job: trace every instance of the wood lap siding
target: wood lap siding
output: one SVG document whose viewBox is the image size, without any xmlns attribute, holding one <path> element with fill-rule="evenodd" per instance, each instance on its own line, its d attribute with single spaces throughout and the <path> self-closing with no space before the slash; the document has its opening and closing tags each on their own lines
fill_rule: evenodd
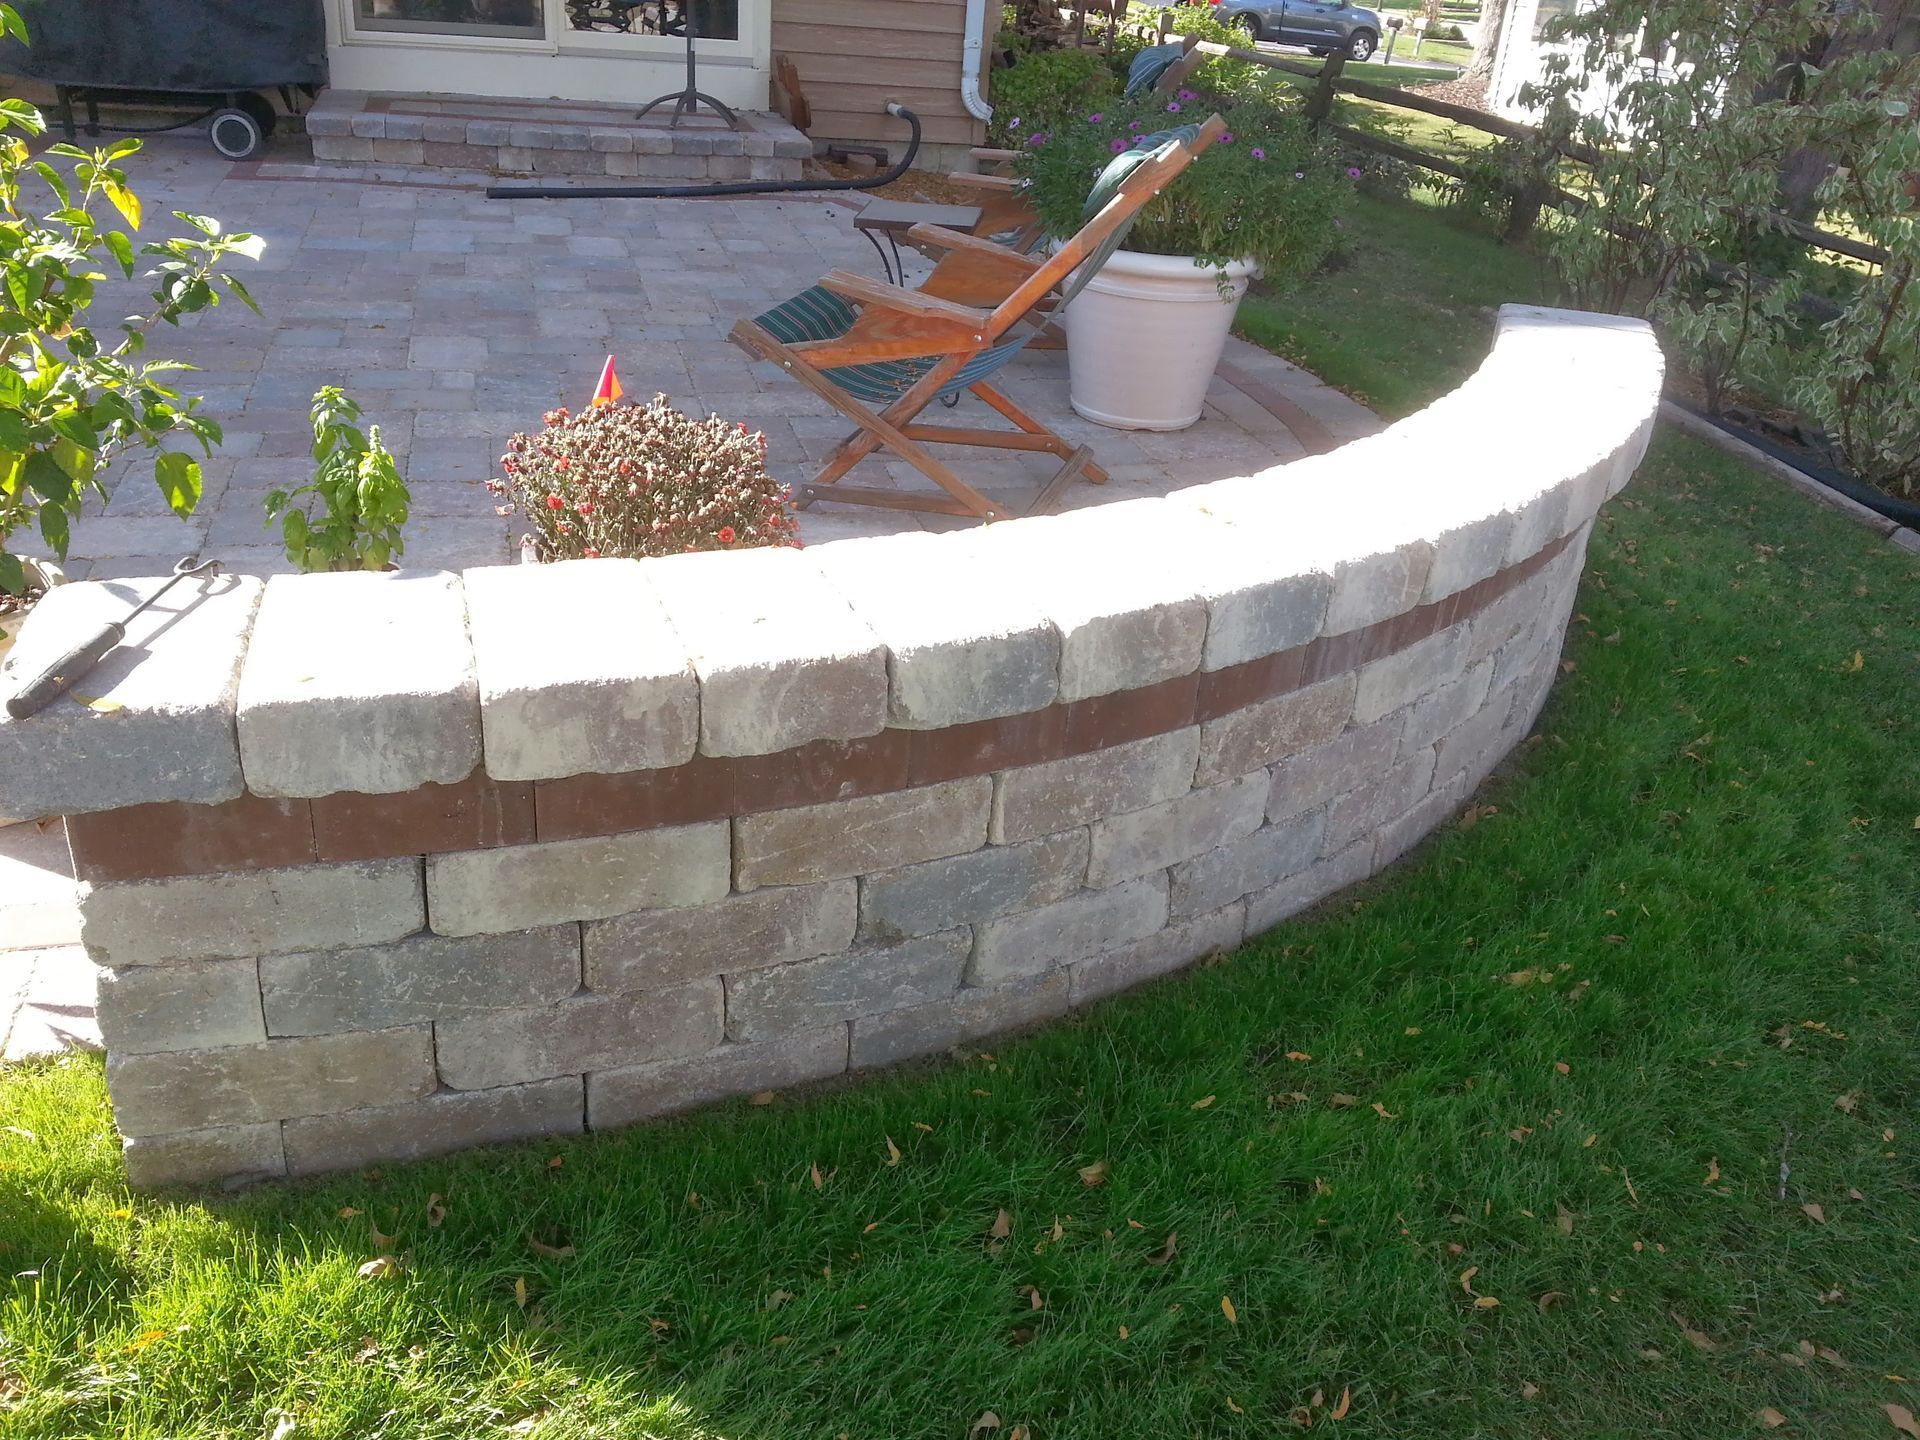
<svg viewBox="0 0 1920 1440">
<path fill-rule="evenodd" d="M 919 115 L 926 144 L 978 144 L 985 128 L 966 113 L 959 94 L 965 10 L 964 0 L 773 0 L 772 52 L 792 59 L 813 115 L 813 139 L 883 142 L 899 150 L 909 134 L 906 123 L 883 112 L 888 101 L 898 101 Z M 989 4 L 990 18 L 997 19 L 997 8 Z"/>
</svg>

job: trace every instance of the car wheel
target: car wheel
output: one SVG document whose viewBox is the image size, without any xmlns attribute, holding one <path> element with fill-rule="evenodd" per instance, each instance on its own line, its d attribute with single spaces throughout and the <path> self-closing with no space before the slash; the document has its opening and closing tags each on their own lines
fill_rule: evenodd
<svg viewBox="0 0 1920 1440">
<path fill-rule="evenodd" d="M 1376 38 L 1371 32 L 1360 30 L 1353 33 L 1348 41 L 1347 54 L 1350 59 L 1360 62 L 1368 60 L 1375 50 L 1377 42 Z"/>
<path fill-rule="evenodd" d="M 1257 14 L 1250 12 L 1242 12 L 1232 17 L 1231 23 L 1246 34 L 1252 41 L 1257 42 L 1262 38 L 1262 29 L 1260 20 Z"/>
<path fill-rule="evenodd" d="M 210 117 L 208 135 L 213 146 L 224 158 L 237 161 L 249 158 L 259 150 L 263 139 L 262 127 L 256 119 L 244 110 L 236 108 L 224 108 L 217 111 Z"/>
</svg>

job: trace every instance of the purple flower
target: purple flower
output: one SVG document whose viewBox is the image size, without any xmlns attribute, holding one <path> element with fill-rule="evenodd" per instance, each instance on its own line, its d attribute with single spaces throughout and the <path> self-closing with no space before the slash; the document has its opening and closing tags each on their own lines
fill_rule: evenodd
<svg viewBox="0 0 1920 1440">
<path fill-rule="evenodd" d="M 1128 129 L 1135 131 L 1140 131 L 1143 127 L 1143 122 L 1138 120 L 1134 120 L 1129 122 Z"/>
<path fill-rule="evenodd" d="M 1096 112 L 1088 116 L 1087 121 L 1088 124 L 1098 124 L 1103 122 L 1104 117 L 1103 112 Z"/>
<path fill-rule="evenodd" d="M 1303 180 L 1306 178 L 1303 171 L 1296 171 L 1294 174 L 1294 180 Z"/>
<path fill-rule="evenodd" d="M 1231 144 L 1234 140 L 1234 135 L 1230 132 L 1222 132 L 1218 139 L 1217 143 L 1224 144 Z"/>
<path fill-rule="evenodd" d="M 1255 160 L 1264 160 L 1266 157 L 1265 151 L 1259 147 L 1252 147 L 1249 152 L 1251 158 Z"/>
<path fill-rule="evenodd" d="M 1021 124 L 1021 117 L 1013 117 L 1009 122 L 1009 130 L 1017 132 Z"/>
<path fill-rule="evenodd" d="M 1115 154 L 1122 154 L 1132 147 L 1126 138 L 1115 138 L 1110 144 L 1110 151 Z"/>
<path fill-rule="evenodd" d="M 1185 102 L 1191 102 L 1198 98 L 1196 93 L 1187 88 L 1181 88 L 1177 93 L 1178 100 Z"/>
<path fill-rule="evenodd" d="M 1170 113 L 1179 113 L 1182 109 L 1181 104 L 1177 101 L 1167 103 L 1166 110 Z"/>
<path fill-rule="evenodd" d="M 1038 147 L 1044 145 L 1048 138 L 1045 132 L 1035 131 L 1028 139 L 1027 144 L 1031 147 Z"/>
<path fill-rule="evenodd" d="M 1357 167 L 1349 167 L 1346 171 L 1348 178 L 1357 180 L 1362 177 L 1363 172 Z"/>
</svg>

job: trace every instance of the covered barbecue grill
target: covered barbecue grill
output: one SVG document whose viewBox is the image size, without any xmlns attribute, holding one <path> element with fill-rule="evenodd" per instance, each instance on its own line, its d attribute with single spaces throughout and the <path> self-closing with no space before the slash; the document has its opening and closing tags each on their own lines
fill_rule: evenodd
<svg viewBox="0 0 1920 1440">
<path fill-rule="evenodd" d="M 261 90 L 278 90 L 292 109 L 293 89 L 323 86 L 327 79 L 327 45 L 322 0 L 30 0 L 20 7 L 33 42 L 27 47 L 11 42 L 0 48 L 0 68 L 54 84 L 68 139 L 75 136 L 74 102 L 85 105 L 89 133 L 98 133 L 100 101 L 201 106 L 185 124 L 208 118 L 210 139 L 220 153 L 236 160 L 252 155 L 273 127 L 275 111 Z"/>
</svg>

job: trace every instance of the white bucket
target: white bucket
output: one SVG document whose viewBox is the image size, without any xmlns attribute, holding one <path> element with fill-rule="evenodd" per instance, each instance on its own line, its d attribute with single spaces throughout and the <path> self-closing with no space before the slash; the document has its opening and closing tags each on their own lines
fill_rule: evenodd
<svg viewBox="0 0 1920 1440">
<path fill-rule="evenodd" d="M 1180 430 L 1197 422 L 1239 303 L 1258 268 L 1249 261 L 1228 265 L 1224 290 L 1214 266 L 1196 266 L 1190 257 L 1153 255 L 1119 249 L 1066 309 L 1071 405 L 1080 416 L 1111 428 L 1162 431 Z"/>
</svg>

